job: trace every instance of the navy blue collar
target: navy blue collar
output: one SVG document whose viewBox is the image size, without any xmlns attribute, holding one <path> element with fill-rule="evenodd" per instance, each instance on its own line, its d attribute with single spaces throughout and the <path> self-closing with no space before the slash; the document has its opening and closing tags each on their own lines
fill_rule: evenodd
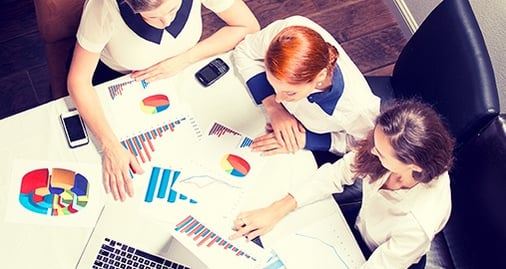
<svg viewBox="0 0 506 269">
<path fill-rule="evenodd" d="M 140 37 L 151 42 L 159 44 L 161 43 L 163 33 L 163 29 L 159 29 L 152 26 L 146 23 L 142 18 L 140 14 L 134 13 L 128 4 L 122 0 L 117 0 L 121 16 L 129 28 L 133 31 Z M 174 38 L 177 37 L 182 30 L 188 19 L 191 11 L 192 5 L 193 0 L 182 0 L 182 4 L 179 10 L 178 10 L 174 19 L 169 26 L 165 27 L 165 30 L 171 34 Z"/>
<path fill-rule="evenodd" d="M 309 102 L 318 104 L 328 115 L 332 115 L 339 99 L 342 95 L 344 88 L 344 81 L 343 76 L 340 69 L 337 63 L 333 72 L 332 81 L 332 85 L 330 89 L 323 91 L 316 92 L 309 95 L 307 98 Z"/>
</svg>

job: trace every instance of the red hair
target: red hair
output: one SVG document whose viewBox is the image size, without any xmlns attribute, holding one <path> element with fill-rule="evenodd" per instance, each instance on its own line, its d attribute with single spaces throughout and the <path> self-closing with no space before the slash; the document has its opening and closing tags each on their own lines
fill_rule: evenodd
<svg viewBox="0 0 506 269">
<path fill-rule="evenodd" d="M 271 42 L 267 51 L 264 62 L 268 71 L 275 77 L 290 84 L 301 84 L 313 81 L 320 71 L 326 68 L 331 75 L 338 57 L 338 51 L 334 46 L 324 40 L 319 33 L 305 26 L 290 26 L 285 28 L 276 35 Z"/>
</svg>

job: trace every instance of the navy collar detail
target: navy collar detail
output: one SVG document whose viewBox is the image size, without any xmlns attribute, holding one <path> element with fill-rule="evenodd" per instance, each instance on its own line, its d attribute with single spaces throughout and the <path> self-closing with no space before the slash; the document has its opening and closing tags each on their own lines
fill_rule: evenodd
<svg viewBox="0 0 506 269">
<path fill-rule="evenodd" d="M 121 16 L 129 28 L 133 31 L 140 37 L 146 40 L 157 44 L 161 43 L 163 33 L 163 29 L 159 29 L 152 26 L 146 23 L 142 18 L 140 14 L 133 12 L 129 5 L 125 2 L 121 0 L 117 0 Z M 174 38 L 177 37 L 182 30 L 188 19 L 191 11 L 192 5 L 193 0 L 182 0 L 182 4 L 178 11 L 174 19 L 169 26 L 165 27 L 165 30 L 171 34 Z"/>
<path fill-rule="evenodd" d="M 332 115 L 339 99 L 342 95 L 344 88 L 344 81 L 343 76 L 340 69 L 337 63 L 333 72 L 332 85 L 330 89 L 324 91 L 320 91 L 310 94 L 307 98 L 309 102 L 318 104 L 328 115 Z"/>
</svg>

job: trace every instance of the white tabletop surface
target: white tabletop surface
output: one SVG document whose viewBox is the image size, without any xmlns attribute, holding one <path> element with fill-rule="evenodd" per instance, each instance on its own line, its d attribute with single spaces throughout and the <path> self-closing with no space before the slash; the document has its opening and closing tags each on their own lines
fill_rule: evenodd
<svg viewBox="0 0 506 269">
<path fill-rule="evenodd" d="M 14 202 L 8 200 L 15 196 L 5 194 L 14 188 L 10 184 L 19 184 L 18 179 L 12 179 L 13 163 L 17 160 L 42 160 L 48 162 L 61 162 L 84 163 L 101 169 L 101 158 L 93 139 L 88 145 L 73 149 L 67 146 L 58 116 L 74 106 L 70 98 L 66 97 L 15 115 L 0 121 L 0 188 L 4 194 L 0 196 L 0 215 L 3 219 L 0 225 L 0 267 L 17 264 L 15 268 L 74 268 L 93 227 L 51 225 L 32 223 L 12 222 L 6 218 L 7 208 Z M 179 96 L 191 106 L 192 113 L 203 131 L 208 129 L 210 124 L 217 121 L 231 128 L 254 137 L 263 132 L 266 121 L 262 109 L 254 104 L 243 84 L 234 72 L 229 53 L 221 56 L 232 68 L 227 74 L 210 87 L 204 88 L 194 79 L 193 74 L 209 60 L 203 61 L 188 68 L 170 80 L 171 85 L 178 90 Z M 285 195 L 289 187 L 297 181 L 306 178 L 316 169 L 313 157 L 309 151 L 300 151 L 295 154 L 286 154 L 269 157 L 264 168 L 264 180 L 252 186 L 247 198 L 248 202 L 243 210 L 267 205 Z M 264 244 L 268 246 L 318 220 L 337 213 L 341 236 L 349 243 L 354 255 L 361 255 L 338 207 L 331 197 L 293 212 L 280 222 L 273 231 L 262 238 Z M 149 171 L 149 163 L 144 163 L 143 168 Z M 110 202 L 110 197 L 106 197 L 105 202 Z M 135 199 L 140 199 L 141 195 L 137 194 Z"/>
</svg>

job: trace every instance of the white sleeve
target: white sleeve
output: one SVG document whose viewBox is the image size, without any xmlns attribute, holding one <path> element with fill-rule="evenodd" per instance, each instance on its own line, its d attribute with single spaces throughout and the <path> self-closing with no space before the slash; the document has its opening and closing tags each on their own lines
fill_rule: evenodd
<svg viewBox="0 0 506 269">
<path fill-rule="evenodd" d="M 338 193 L 343 191 L 343 185 L 351 185 L 354 181 L 354 173 L 350 170 L 355 157 L 355 152 L 350 152 L 345 155 L 339 160 L 332 164 L 327 163 L 318 169 L 311 179 L 307 181 L 302 185 L 295 188 L 289 192 L 294 197 L 297 202 L 297 207 L 301 207 L 316 201 L 324 199 L 333 193 Z"/>
<path fill-rule="evenodd" d="M 119 9 L 116 4 L 116 1 L 87 0 L 83 7 L 83 11 L 76 36 L 79 45 L 88 51 L 98 53 L 102 51 L 110 39 L 113 33 L 115 24 L 113 12 L 119 13 Z"/>
<path fill-rule="evenodd" d="M 223 12 L 224 11 L 231 7 L 235 1 L 243 1 L 241 0 L 202 0 L 201 2 L 205 7 L 209 9 L 215 13 Z"/>
<path fill-rule="evenodd" d="M 416 221 L 413 221 L 413 226 L 391 234 L 390 239 L 377 247 L 366 262 L 360 267 L 361 269 L 378 268 L 407 268 L 414 263 L 418 262 L 421 257 L 429 250 L 431 241 L 421 227 L 416 224 Z"/>
</svg>

